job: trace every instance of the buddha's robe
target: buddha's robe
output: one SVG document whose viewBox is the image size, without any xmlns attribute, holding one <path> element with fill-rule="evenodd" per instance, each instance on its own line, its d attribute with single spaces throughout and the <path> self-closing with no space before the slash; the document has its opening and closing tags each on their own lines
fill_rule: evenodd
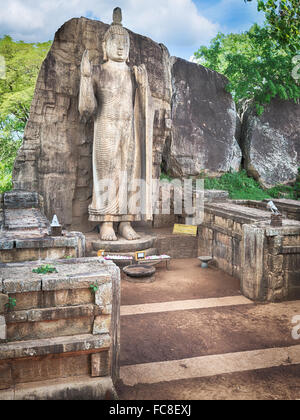
<svg viewBox="0 0 300 420">
<path fill-rule="evenodd" d="M 90 77 L 81 77 L 79 101 L 79 108 L 80 114 L 94 115 L 93 166 L 93 195 L 92 202 L 89 207 L 89 220 L 101 222 L 138 221 L 140 220 L 152 220 L 152 193 L 151 189 L 152 179 L 152 139 L 153 121 L 152 100 L 147 78 L 145 85 L 136 84 L 133 71 L 126 65 L 122 66 L 94 66 Z M 110 181 L 110 187 L 107 191 L 105 179 Z M 144 181 L 141 189 L 139 185 L 140 178 Z"/>
</svg>

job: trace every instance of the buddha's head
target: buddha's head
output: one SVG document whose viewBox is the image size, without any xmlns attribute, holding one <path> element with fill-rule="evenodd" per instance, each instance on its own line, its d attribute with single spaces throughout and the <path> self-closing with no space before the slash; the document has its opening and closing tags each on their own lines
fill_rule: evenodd
<svg viewBox="0 0 300 420">
<path fill-rule="evenodd" d="M 110 60 L 118 62 L 123 62 L 128 61 L 129 56 L 130 40 L 127 30 L 123 28 L 121 21 L 122 21 L 122 16 L 120 8 L 115 8 L 113 14 L 113 22 L 105 34 L 103 42 L 103 48 L 104 56 L 103 54 L 104 61 Z"/>
</svg>

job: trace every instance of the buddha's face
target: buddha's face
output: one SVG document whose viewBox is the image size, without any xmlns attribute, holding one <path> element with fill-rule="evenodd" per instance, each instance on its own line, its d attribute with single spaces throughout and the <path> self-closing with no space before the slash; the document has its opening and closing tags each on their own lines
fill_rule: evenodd
<svg viewBox="0 0 300 420">
<path fill-rule="evenodd" d="M 122 34 L 110 34 L 110 35 L 106 41 L 106 51 L 107 59 L 110 60 L 119 62 L 123 62 L 127 60 L 129 55 L 129 41 L 128 37 Z"/>
</svg>

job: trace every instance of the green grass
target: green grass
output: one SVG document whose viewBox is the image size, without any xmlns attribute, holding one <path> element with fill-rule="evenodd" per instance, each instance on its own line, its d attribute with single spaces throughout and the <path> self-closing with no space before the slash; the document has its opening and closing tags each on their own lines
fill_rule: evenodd
<svg viewBox="0 0 300 420">
<path fill-rule="evenodd" d="M 276 186 L 270 189 L 263 189 L 257 181 L 250 177 L 248 177 L 246 171 L 243 170 L 239 172 L 226 173 L 218 178 L 205 178 L 204 182 L 205 186 L 205 189 L 219 189 L 228 191 L 231 199 L 262 200 L 272 198 L 286 198 L 295 199 L 296 197 L 294 187 L 291 186 L 281 185 Z"/>
<path fill-rule="evenodd" d="M 256 200 L 260 201 L 265 199 L 280 198 L 297 199 L 297 181 L 295 186 L 278 185 L 269 189 L 263 189 L 260 184 L 251 177 L 248 176 L 245 170 L 241 170 L 240 172 L 228 172 L 219 177 L 212 178 L 202 175 L 201 178 L 204 178 L 204 185 L 205 189 L 211 189 L 224 190 L 229 192 L 229 198 L 234 199 Z M 170 181 L 173 179 L 168 175 L 162 173 L 160 179 Z M 299 179 L 300 177 L 300 169 L 299 171 Z"/>
</svg>

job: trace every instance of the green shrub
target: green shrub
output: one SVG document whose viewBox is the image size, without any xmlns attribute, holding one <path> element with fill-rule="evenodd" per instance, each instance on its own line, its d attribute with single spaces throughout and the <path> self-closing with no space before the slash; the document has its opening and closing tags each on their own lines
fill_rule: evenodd
<svg viewBox="0 0 300 420">
<path fill-rule="evenodd" d="M 33 273 L 44 274 L 50 273 L 57 272 L 57 269 L 54 267 L 48 264 L 44 265 L 43 265 L 37 268 L 32 270 Z"/>
</svg>

